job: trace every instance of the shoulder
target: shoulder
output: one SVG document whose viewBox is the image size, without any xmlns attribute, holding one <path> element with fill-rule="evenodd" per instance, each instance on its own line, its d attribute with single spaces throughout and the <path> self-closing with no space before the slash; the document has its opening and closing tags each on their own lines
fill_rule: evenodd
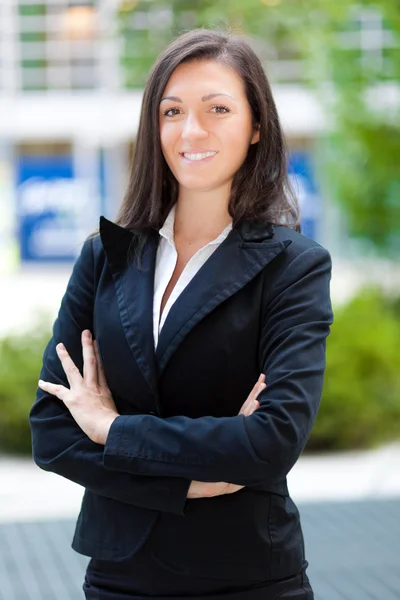
<svg viewBox="0 0 400 600">
<path fill-rule="evenodd" d="M 103 255 L 104 257 L 104 251 L 103 246 L 99 232 L 95 231 L 88 236 L 81 244 L 81 248 L 79 258 L 79 260 L 83 260 L 86 262 L 95 261 Z"/>
<path fill-rule="evenodd" d="M 288 244 L 281 256 L 281 258 L 277 265 L 276 276 L 279 281 L 291 280 L 311 274 L 316 274 L 322 270 L 330 280 L 332 269 L 332 261 L 330 253 L 326 248 L 317 242 L 286 226 L 274 225 L 274 241 Z"/>
<path fill-rule="evenodd" d="M 274 240 L 278 242 L 290 241 L 290 243 L 285 250 L 288 261 L 291 262 L 305 253 L 308 255 L 313 255 L 323 257 L 330 260 L 331 259 L 329 251 L 323 246 L 314 240 L 305 236 L 302 234 L 286 226 L 280 225 L 274 225 Z"/>
<path fill-rule="evenodd" d="M 74 273 L 85 272 L 89 275 L 98 269 L 101 270 L 104 265 L 105 259 L 105 255 L 102 242 L 99 233 L 96 231 L 88 236 L 81 245 L 80 251 L 74 266 Z"/>
<path fill-rule="evenodd" d="M 97 231 L 88 237 L 85 243 L 90 244 L 92 253 L 95 260 L 103 256 L 104 258 L 104 250 L 103 245 L 99 231 Z"/>
<path fill-rule="evenodd" d="M 320 293 L 329 294 L 329 283 L 331 278 L 332 268 L 331 256 L 328 250 L 317 242 L 286 226 L 274 225 L 274 242 L 285 243 L 285 249 L 273 263 L 272 270 L 265 282 L 269 297 L 279 294 L 284 291 L 293 297 L 293 302 L 301 295 L 300 290 L 317 298 Z"/>
</svg>

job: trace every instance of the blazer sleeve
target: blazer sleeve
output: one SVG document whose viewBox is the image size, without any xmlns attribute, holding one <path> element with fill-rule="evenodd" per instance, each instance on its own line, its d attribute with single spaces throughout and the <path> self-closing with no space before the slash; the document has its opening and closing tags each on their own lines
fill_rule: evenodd
<svg viewBox="0 0 400 600">
<path fill-rule="evenodd" d="M 111 470 L 125 470 L 135 474 L 179 476 L 200 481 L 224 481 L 242 485 L 268 485 L 282 481 L 296 462 L 308 439 L 320 402 L 324 377 L 326 341 L 333 319 L 330 296 L 331 260 L 329 252 L 319 245 L 306 250 L 293 259 L 282 274 L 269 298 L 260 339 L 260 351 L 262 370 L 266 375 L 267 387 L 259 397 L 260 408 L 247 418 L 242 415 L 221 418 L 205 417 L 194 419 L 183 416 L 162 419 L 152 415 L 119 416 L 112 424 L 104 451 L 104 465 Z"/>
<path fill-rule="evenodd" d="M 38 388 L 36 399 L 29 416 L 32 438 L 33 457 L 37 465 L 47 471 L 52 471 L 83 486 L 93 492 L 126 503 L 146 508 L 179 514 L 183 514 L 190 482 L 184 478 L 164 476 L 154 477 L 107 470 L 103 464 L 103 454 L 104 446 L 96 444 L 90 440 L 77 424 L 64 404 L 56 397 Z M 69 387 L 67 379 L 55 349 L 56 345 L 62 341 L 82 373 L 83 362 L 81 340 L 81 332 L 87 328 L 92 330 L 93 315 L 94 277 L 93 243 L 91 239 L 85 242 L 80 256 L 75 265 L 53 329 L 53 336 L 45 349 L 40 379 Z"/>
</svg>

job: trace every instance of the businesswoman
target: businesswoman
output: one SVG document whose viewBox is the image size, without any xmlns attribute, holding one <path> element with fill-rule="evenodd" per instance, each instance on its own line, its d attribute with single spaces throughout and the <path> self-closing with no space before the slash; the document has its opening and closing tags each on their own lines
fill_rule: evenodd
<svg viewBox="0 0 400 600">
<path fill-rule="evenodd" d="M 207 30 L 193 30 L 176 39 L 156 61 L 145 90 L 130 181 L 116 224 L 101 217 L 100 232 L 86 240 L 70 279 L 49 344 L 45 350 L 37 397 L 30 414 L 35 463 L 84 486 L 85 491 L 73 541 L 74 550 L 90 557 L 84 585 L 86 599 L 115 600 L 205 598 L 233 600 L 312 599 L 298 510 L 289 495 L 285 478 L 307 442 L 320 401 L 325 365 L 325 347 L 332 320 L 329 286 L 331 263 L 328 251 L 299 232 L 297 205 L 290 193 L 283 136 L 273 98 L 259 59 L 242 38 Z"/>
</svg>

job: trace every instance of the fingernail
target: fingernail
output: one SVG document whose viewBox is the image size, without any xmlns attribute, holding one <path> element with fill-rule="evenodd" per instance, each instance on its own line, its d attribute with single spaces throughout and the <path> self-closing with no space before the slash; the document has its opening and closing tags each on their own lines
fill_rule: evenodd
<svg viewBox="0 0 400 600">
<path fill-rule="evenodd" d="M 61 343 L 59 343 L 56 347 L 57 350 L 64 350 L 64 345 Z"/>
<path fill-rule="evenodd" d="M 88 330 L 87 329 L 84 333 L 84 335 L 87 339 L 91 339 L 91 332 Z"/>
</svg>

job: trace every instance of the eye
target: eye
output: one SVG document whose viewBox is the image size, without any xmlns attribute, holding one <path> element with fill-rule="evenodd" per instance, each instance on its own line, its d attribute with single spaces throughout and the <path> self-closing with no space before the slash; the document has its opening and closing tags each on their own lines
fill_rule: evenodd
<svg viewBox="0 0 400 600">
<path fill-rule="evenodd" d="M 167 117 L 171 117 L 175 116 L 180 113 L 180 109 L 176 107 L 172 107 L 174 108 L 166 109 L 168 110 L 164 111 L 163 115 Z"/>
<path fill-rule="evenodd" d="M 223 105 L 215 105 L 211 107 L 211 111 L 213 111 L 217 113 L 218 114 L 226 114 L 230 112 L 230 109 L 227 107 Z"/>
</svg>

